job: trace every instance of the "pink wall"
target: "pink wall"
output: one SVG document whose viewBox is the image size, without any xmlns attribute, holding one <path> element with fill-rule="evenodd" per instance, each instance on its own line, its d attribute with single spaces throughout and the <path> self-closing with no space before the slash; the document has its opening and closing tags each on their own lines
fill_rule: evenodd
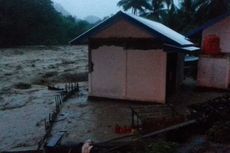
<svg viewBox="0 0 230 153">
<path fill-rule="evenodd" d="M 89 88 L 90 96 L 95 96 L 100 97 L 122 99 L 144 101 L 149 101 L 163 103 L 165 102 L 166 82 L 166 53 L 160 50 L 150 50 L 146 51 L 140 50 L 129 50 L 127 51 L 120 47 L 110 46 L 104 46 L 99 48 L 92 51 L 92 61 L 94 64 L 94 70 L 89 76 L 90 83 Z"/>
<path fill-rule="evenodd" d="M 228 87 L 229 81 L 229 71 L 230 67 L 229 64 L 229 59 L 227 56 L 221 57 L 211 57 L 207 55 L 201 55 L 199 60 L 198 67 L 198 76 L 197 80 L 198 86 L 209 87 L 225 89 L 229 88 Z"/>
<path fill-rule="evenodd" d="M 127 98 L 130 99 L 148 101 L 154 101 L 158 102 L 163 103 L 165 102 L 166 86 L 166 53 L 160 50 L 151 50 L 146 51 L 138 50 L 128 50 L 127 63 Z"/>
<path fill-rule="evenodd" d="M 208 28 L 204 30 L 202 36 L 203 40 L 204 42 L 204 40 L 207 35 L 214 34 L 220 37 L 220 42 L 221 40 L 220 44 L 221 52 L 226 53 L 230 53 L 230 17 L 227 17 L 227 18 Z"/>
<path fill-rule="evenodd" d="M 93 69 L 95 70 L 93 72 L 89 74 L 89 92 L 90 96 L 94 96 L 110 98 L 123 98 L 125 95 L 125 79 L 126 65 L 125 67 L 126 59 L 125 52 L 122 47 L 117 47 L 113 46 L 113 47 L 104 46 L 97 49 L 93 50 L 92 49 L 91 55 L 92 53 L 92 61 L 94 65 Z"/>
<path fill-rule="evenodd" d="M 139 38 L 153 38 L 153 36 L 149 34 L 149 33 L 130 23 L 124 20 L 119 20 L 121 21 L 118 21 L 109 27 L 105 29 L 99 33 L 94 37 L 99 38 L 114 38 L 112 37 L 121 38 L 119 37 L 126 38 L 132 37 Z"/>
<path fill-rule="evenodd" d="M 161 103 L 165 103 L 166 85 L 166 53 L 162 51 L 158 50 L 124 50 L 123 47 L 109 46 L 101 46 L 100 48 L 91 50 L 92 56 L 92 61 L 94 64 L 94 70 L 89 76 L 89 95 L 92 96 L 110 98 L 132 100 L 145 101 L 149 101 Z M 109 27 L 97 34 L 94 38 L 152 38 L 154 37 L 144 30 L 124 20 L 120 20 L 115 23 Z"/>
</svg>

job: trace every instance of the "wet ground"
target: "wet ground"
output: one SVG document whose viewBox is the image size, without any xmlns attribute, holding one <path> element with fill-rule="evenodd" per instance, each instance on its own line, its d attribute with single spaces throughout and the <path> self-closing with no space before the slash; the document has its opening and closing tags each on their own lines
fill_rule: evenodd
<svg viewBox="0 0 230 153">
<path fill-rule="evenodd" d="M 114 129 L 116 124 L 123 126 L 131 126 L 131 112 L 129 108 L 130 103 L 124 102 L 118 102 L 106 100 L 96 101 L 88 100 L 87 97 L 88 93 L 87 92 L 87 83 L 80 83 L 80 94 L 74 97 L 66 102 L 57 120 L 62 120 L 56 123 L 53 130 L 53 134 L 57 133 L 60 131 L 66 131 L 66 134 L 62 140 L 62 144 L 77 143 L 83 142 L 90 139 L 96 142 L 100 142 L 108 140 L 117 137 L 122 136 L 115 133 Z"/>
<path fill-rule="evenodd" d="M 54 100 L 54 96 L 59 93 L 55 91 L 49 91 L 46 84 L 51 84 L 62 83 L 68 81 L 84 81 L 80 83 L 80 94 L 74 96 L 65 103 L 52 132 L 54 134 L 64 130 L 66 133 L 61 143 L 65 144 L 82 142 L 88 139 L 91 139 L 96 142 L 100 142 L 106 140 L 119 136 L 113 131 L 116 124 L 123 126 L 129 126 L 131 121 L 131 114 L 129 106 L 135 104 L 126 102 L 105 100 L 97 101 L 87 100 L 88 93 L 87 84 L 87 64 L 88 58 L 87 47 L 83 46 L 77 47 L 62 46 L 50 47 L 38 46 L 36 47 L 31 47 L 7 49 L 0 49 L 0 132 L 0 151 L 11 149 L 29 147 L 36 148 L 38 142 L 45 133 L 44 126 L 44 119 L 47 118 L 49 113 L 53 111 L 55 107 Z M 182 89 L 179 93 L 169 97 L 169 104 L 173 105 L 178 112 L 187 113 L 186 106 L 193 103 L 204 102 L 207 100 L 224 94 L 224 92 L 200 92 L 193 89 L 195 83 L 192 79 L 187 79 L 185 84 L 192 85 L 191 87 Z"/>
<path fill-rule="evenodd" d="M 97 100 L 98 101 L 87 100 L 87 82 L 84 83 L 81 83 L 81 90 L 80 95 L 77 95 L 64 104 L 64 106 L 62 109 L 62 113 L 58 116 L 61 121 L 56 123 L 53 132 L 54 135 L 61 131 L 65 131 L 66 133 L 62 140 L 62 144 L 76 144 L 82 142 L 84 142 L 89 139 L 95 142 L 101 142 L 122 136 L 123 135 L 116 134 L 114 129 L 116 124 L 123 126 L 131 126 L 131 113 L 130 106 L 142 106 L 146 104 L 139 102 L 133 102 L 135 103 L 125 101 Z M 193 80 L 189 79 L 185 81 L 185 89 L 181 89 L 178 93 L 171 96 L 168 100 L 168 104 L 174 107 L 178 113 L 184 115 L 188 115 L 188 111 L 187 106 L 196 103 L 205 102 L 209 99 L 224 95 L 224 92 L 205 92 L 196 91 Z"/>
</svg>

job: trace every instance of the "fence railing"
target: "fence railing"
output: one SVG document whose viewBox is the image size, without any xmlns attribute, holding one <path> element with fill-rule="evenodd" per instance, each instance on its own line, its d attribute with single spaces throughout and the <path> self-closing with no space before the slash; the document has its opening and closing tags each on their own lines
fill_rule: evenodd
<svg viewBox="0 0 230 153">
<path fill-rule="evenodd" d="M 66 83 L 64 89 L 59 89 L 62 90 L 59 95 L 55 96 L 54 101 L 55 99 L 55 108 L 51 114 L 50 112 L 48 118 L 44 119 L 45 133 L 45 134 L 39 142 L 38 145 L 37 150 L 39 150 L 46 144 L 49 137 L 50 137 L 51 133 L 54 123 L 56 120 L 61 110 L 61 108 L 64 102 L 65 102 L 73 95 L 77 92 L 79 92 L 79 84 L 75 82 L 73 83 Z"/>
</svg>

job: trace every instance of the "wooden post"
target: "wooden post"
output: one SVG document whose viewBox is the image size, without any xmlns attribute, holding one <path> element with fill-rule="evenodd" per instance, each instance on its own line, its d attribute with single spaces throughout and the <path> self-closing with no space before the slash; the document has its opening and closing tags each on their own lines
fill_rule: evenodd
<svg viewBox="0 0 230 153">
<path fill-rule="evenodd" d="M 46 119 L 44 119 L 45 130 L 46 132 L 47 127 L 46 123 Z"/>
<path fill-rule="evenodd" d="M 67 82 L 65 85 L 65 91 L 66 93 L 68 89 L 67 88 Z"/>
<path fill-rule="evenodd" d="M 74 89 L 74 86 L 72 82 L 71 84 L 71 91 L 75 90 Z"/>
<path fill-rule="evenodd" d="M 132 110 L 131 109 L 132 113 L 132 121 L 131 125 L 132 123 L 132 128 L 135 128 L 135 124 L 134 121 L 135 123 L 134 118 L 134 111 Z"/>
<path fill-rule="evenodd" d="M 51 118 L 52 115 L 49 113 L 49 121 L 50 123 L 52 119 Z"/>
</svg>

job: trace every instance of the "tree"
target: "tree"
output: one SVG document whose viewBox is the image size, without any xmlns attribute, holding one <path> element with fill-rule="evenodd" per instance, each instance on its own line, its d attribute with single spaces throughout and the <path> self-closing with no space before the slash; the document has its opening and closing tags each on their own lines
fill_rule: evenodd
<svg viewBox="0 0 230 153">
<path fill-rule="evenodd" d="M 212 19 L 225 13 L 229 11 L 229 6 L 230 2 L 227 0 L 183 0 L 181 3 L 181 5 L 179 11 L 179 17 L 182 21 L 184 24 L 183 23 L 183 28 L 179 29 L 183 32 L 186 33 L 199 26 L 206 23 L 207 22 Z"/>
<path fill-rule="evenodd" d="M 229 11 L 230 0 L 203 0 L 200 5 L 196 12 L 197 16 L 196 15 L 197 20 L 195 20 L 201 24 L 208 21 L 209 20 L 221 15 Z M 198 0 L 196 1 L 200 1 L 202 0 Z"/>
<path fill-rule="evenodd" d="M 121 0 L 116 4 L 120 7 L 124 7 L 122 8 L 126 11 L 130 9 L 131 9 L 133 14 L 137 14 L 139 10 L 139 12 L 144 12 L 146 8 L 147 9 L 150 9 L 151 7 L 150 2 L 149 4 L 149 0 Z"/>
<path fill-rule="evenodd" d="M 88 24 L 90 23 L 85 22 L 82 25 L 82 21 L 77 21 L 71 16 L 67 17 L 63 16 L 58 12 L 54 8 L 51 0 L 0 0 L 0 46 L 25 45 L 51 44 L 65 44 L 72 39 L 77 35 L 83 32 L 93 25 Z"/>
<path fill-rule="evenodd" d="M 150 3 L 151 7 L 146 8 L 140 15 L 147 18 L 158 21 L 182 33 L 186 33 L 195 28 L 205 23 L 209 20 L 212 19 L 229 11 L 230 7 L 230 1 L 228 0 L 180 0 L 180 6 L 175 5 L 173 0 L 150 0 L 152 1 L 147 3 Z M 132 3 L 136 2 L 133 0 Z M 136 8 L 138 8 L 137 5 Z M 136 4 L 131 4 L 134 5 Z"/>
<path fill-rule="evenodd" d="M 142 16 L 144 16 L 150 19 L 158 21 L 161 21 L 163 16 L 165 16 L 165 14 L 169 13 L 170 8 L 172 13 L 172 10 L 173 12 L 174 6 L 173 0 L 152 0 L 151 3 L 151 7 L 146 12 L 142 13 Z"/>
<path fill-rule="evenodd" d="M 169 10 L 173 7 L 175 6 L 174 3 L 174 1 L 172 0 L 165 0 L 165 3 L 168 10 Z"/>
</svg>

